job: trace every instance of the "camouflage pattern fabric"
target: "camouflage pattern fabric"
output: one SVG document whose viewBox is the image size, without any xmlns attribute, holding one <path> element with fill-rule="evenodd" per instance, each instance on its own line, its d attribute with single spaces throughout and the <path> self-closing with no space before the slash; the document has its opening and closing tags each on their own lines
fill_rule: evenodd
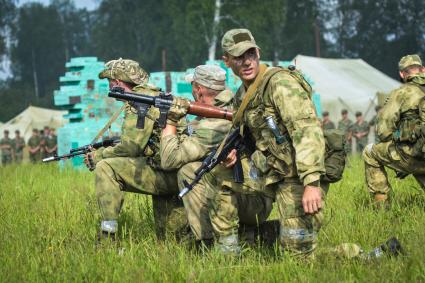
<svg viewBox="0 0 425 283">
<path fill-rule="evenodd" d="M 324 122 L 322 126 L 323 130 L 328 130 L 335 129 L 335 124 L 331 121 L 327 121 L 325 124 Z"/>
<path fill-rule="evenodd" d="M 357 151 L 358 153 L 362 153 L 364 148 L 365 148 L 368 143 L 368 142 L 369 124 L 365 121 L 361 122 L 363 123 L 354 123 L 351 128 L 352 132 L 354 138 L 356 138 L 356 145 Z M 366 132 L 367 134 L 359 139 L 355 137 L 355 134 L 362 133 L 363 133 Z"/>
<path fill-rule="evenodd" d="M 147 83 L 149 79 L 149 74 L 143 69 L 139 65 L 136 61 L 121 58 L 117 60 L 111 60 L 105 64 L 105 69 L 99 74 L 99 78 L 102 79 L 106 78 L 119 80 L 137 85 L 142 85 Z"/>
<path fill-rule="evenodd" d="M 346 135 L 347 139 L 346 141 L 345 150 L 347 154 L 351 153 L 352 146 L 351 133 L 353 122 L 349 119 L 345 119 L 347 120 L 340 120 L 338 123 L 338 129 L 344 131 Z"/>
<path fill-rule="evenodd" d="M 25 141 L 23 137 L 17 138 L 15 137 L 13 140 L 15 155 L 15 162 L 19 164 L 22 163 L 23 157 L 23 150 L 25 147 Z"/>
<path fill-rule="evenodd" d="M 11 164 L 13 160 L 13 152 L 14 144 L 11 138 L 2 138 L 0 141 L 0 146 L 5 147 L 1 149 L 2 157 L 2 164 L 4 165 Z"/>
<path fill-rule="evenodd" d="M 379 141 L 380 141 L 378 136 L 376 132 L 377 117 L 377 113 L 376 115 L 372 117 L 372 118 L 369 122 L 369 127 L 374 127 L 375 134 L 374 141 L 375 139 L 375 143 L 379 143 Z"/>
<path fill-rule="evenodd" d="M 39 146 L 40 146 L 40 137 L 38 136 L 32 136 L 28 141 L 28 146 L 33 149 Z M 41 153 L 40 149 L 33 153 L 30 152 L 29 155 L 30 161 L 33 163 L 35 163 L 41 160 Z"/>
<path fill-rule="evenodd" d="M 51 151 L 56 145 L 57 147 L 57 136 L 55 135 L 50 135 L 45 138 L 45 146 L 46 150 L 47 150 Z M 55 154 L 55 152 L 51 152 L 47 154 L 50 156 Z"/>
<path fill-rule="evenodd" d="M 319 180 L 325 172 L 324 162 L 325 150 L 325 142 L 320 122 L 316 115 L 310 95 L 312 89 L 300 82 L 299 78 L 288 71 L 276 73 L 270 80 L 263 93 L 257 93 L 244 111 L 243 124 L 248 127 L 254 140 L 257 150 L 252 157 L 261 179 L 263 178 L 263 186 L 256 186 L 261 190 L 272 188 L 276 193 L 276 202 L 280 208 L 279 218 L 282 227 L 280 237 L 285 249 L 297 254 L 310 254 L 313 250 L 316 239 L 311 230 L 318 232 L 322 219 L 319 214 L 308 217 L 290 212 L 291 208 L 285 206 L 291 204 L 292 209 L 301 207 L 301 200 L 298 196 L 302 195 L 304 191 L 304 186 Z M 282 133 L 288 133 L 289 139 L 281 144 L 277 144 L 273 134 L 265 122 L 267 116 L 272 116 Z M 236 95 L 236 102 L 239 106 L 246 90 L 242 85 Z M 288 193 L 284 193 L 288 180 L 294 180 L 288 189 Z M 308 232 L 305 227 L 309 227 Z"/>
<path fill-rule="evenodd" d="M 185 229 L 187 222 L 184 216 L 184 209 L 182 201 L 176 201 L 172 196 L 178 195 L 176 172 L 166 172 L 160 169 L 159 154 L 159 144 L 160 130 L 156 125 L 156 120 L 159 116 L 159 111 L 155 108 L 150 108 L 145 119 L 144 129 L 136 129 L 137 111 L 128 105 L 125 111 L 125 118 L 123 123 L 121 139 L 120 143 L 113 147 L 103 148 L 95 151 L 94 158 L 96 165 L 96 193 L 103 220 L 108 221 L 117 219 L 120 212 L 124 196 L 123 192 L 130 192 L 148 194 L 159 196 L 152 199 L 157 234 L 159 238 L 163 238 L 163 231 L 172 231 L 176 233 Z M 134 88 L 133 91 L 155 96 L 159 89 L 146 84 Z M 182 132 L 185 127 L 183 122 L 178 130 Z"/>
<path fill-rule="evenodd" d="M 422 66 L 422 61 L 419 55 L 413 54 L 415 55 L 407 55 L 401 58 L 399 62 L 399 70 L 402 71 L 406 69 L 411 66 Z"/>
<path fill-rule="evenodd" d="M 417 86 L 425 84 L 425 73 L 420 73 L 409 82 L 403 85 L 391 93 L 386 103 L 380 111 L 378 115 L 378 120 L 376 125 L 378 137 L 382 142 L 372 145 L 368 145 L 363 152 L 363 156 L 365 163 L 365 170 L 366 180 L 369 192 L 373 194 L 379 193 L 382 194 L 388 194 L 391 188 L 385 168 L 386 167 L 408 174 L 413 174 L 423 189 L 425 182 L 425 160 L 413 157 L 413 145 L 409 143 L 397 143 L 393 141 L 393 135 L 398 129 L 399 122 L 401 121 L 406 113 L 418 111 L 419 102 L 425 95 L 425 93 Z"/>
</svg>

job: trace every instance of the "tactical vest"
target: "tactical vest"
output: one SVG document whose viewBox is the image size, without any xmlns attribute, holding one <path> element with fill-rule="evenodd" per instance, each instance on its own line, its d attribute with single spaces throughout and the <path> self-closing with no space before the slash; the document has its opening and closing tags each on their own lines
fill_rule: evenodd
<svg viewBox="0 0 425 283">
<path fill-rule="evenodd" d="M 412 145 L 412 154 L 414 157 L 423 158 L 425 157 L 425 97 L 424 95 L 419 101 L 417 109 L 412 109 L 404 113 L 402 113 L 396 130 L 393 135 L 393 139 L 396 144 L 407 143 Z M 406 83 L 414 86 L 419 87 L 425 96 L 425 90 L 425 86 L 412 83 Z"/>
<path fill-rule="evenodd" d="M 345 166 L 346 154 L 344 150 L 345 140 L 345 135 L 343 131 L 337 130 L 325 131 L 324 136 L 326 145 L 325 152 L 325 166 L 326 174 L 322 176 L 322 180 L 330 183 L 339 181 L 342 177 Z M 294 159 L 295 150 L 294 150 L 287 130 L 281 119 L 279 114 L 275 113 L 266 113 L 271 115 L 275 119 L 280 132 L 285 136 L 285 142 L 281 145 L 277 145 L 273 138 L 269 139 L 270 144 L 268 148 L 274 156 L 276 156 L 273 167 L 282 173 L 285 173 L 284 163 L 288 164 L 291 163 Z M 308 95 L 311 100 L 312 92 L 312 88 L 299 71 L 294 69 L 287 69 L 279 67 L 273 67 L 265 73 L 262 81 L 258 89 L 257 96 L 254 100 L 259 99 L 261 101 L 270 80 L 274 75 L 280 72 L 285 72 L 294 78 L 308 94 Z M 264 173 L 269 170 L 265 157 L 260 152 L 256 151 L 251 157 L 255 165 Z M 279 147 L 286 148 L 293 156 L 280 153 Z"/>
</svg>

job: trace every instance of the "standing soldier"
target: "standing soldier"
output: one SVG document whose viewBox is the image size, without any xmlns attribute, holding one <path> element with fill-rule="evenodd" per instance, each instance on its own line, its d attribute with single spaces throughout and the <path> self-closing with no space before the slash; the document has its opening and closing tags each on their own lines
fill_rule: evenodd
<svg viewBox="0 0 425 283">
<path fill-rule="evenodd" d="M 331 121 L 329 117 L 329 113 L 328 111 L 324 111 L 322 114 L 323 118 L 322 125 L 323 130 L 328 130 L 335 129 L 335 124 Z"/>
<path fill-rule="evenodd" d="M 0 141 L 0 147 L 2 155 L 2 165 L 4 165 L 11 164 L 14 156 L 13 143 L 12 139 L 9 138 L 9 132 L 8 130 L 4 130 L 4 136 Z"/>
<path fill-rule="evenodd" d="M 45 148 L 47 156 L 52 156 L 56 154 L 57 152 L 57 137 L 55 134 L 55 129 L 51 128 L 48 135 L 45 139 Z"/>
<path fill-rule="evenodd" d="M 34 128 L 32 131 L 32 135 L 28 141 L 29 158 L 31 163 L 35 163 L 41 160 L 41 149 L 39 132 L 38 130 Z"/>
<path fill-rule="evenodd" d="M 40 149 L 41 157 L 42 159 L 50 156 L 49 155 L 49 154 L 46 147 L 47 142 L 49 135 L 49 127 L 47 126 L 45 126 L 43 130 L 40 130 Z"/>
<path fill-rule="evenodd" d="M 399 65 L 399 74 L 404 83 L 401 87 L 391 92 L 387 101 L 378 114 L 376 126 L 377 132 L 380 142 L 376 144 L 371 144 L 367 146 L 363 152 L 363 157 L 365 161 L 366 180 L 369 191 L 377 204 L 381 205 L 387 201 L 391 188 L 385 168 L 386 167 L 390 168 L 405 175 L 412 174 L 420 184 L 423 189 L 425 188 L 425 154 L 424 150 L 425 140 L 425 69 L 419 56 L 417 55 L 408 55 L 401 58 Z"/>
<path fill-rule="evenodd" d="M 341 112 L 342 118 L 338 123 L 338 129 L 341 130 L 345 133 L 346 137 L 346 142 L 345 147 L 347 155 L 348 154 L 350 154 L 352 150 L 352 128 L 351 130 L 353 123 L 348 117 L 348 111 L 345 109 L 344 108 Z"/>
<path fill-rule="evenodd" d="M 359 111 L 355 113 L 356 118 L 356 122 L 353 124 L 352 129 L 352 135 L 356 140 L 356 152 L 358 153 L 362 153 L 368 142 L 369 126 L 369 125 L 364 119 L 362 115 L 362 112 Z"/>
<path fill-rule="evenodd" d="M 114 240 L 118 231 L 118 217 L 121 211 L 124 199 L 124 192 L 148 194 L 153 196 L 153 209 L 157 236 L 163 238 L 167 230 L 179 236 L 187 227 L 187 223 L 183 203 L 177 199 L 178 190 L 176 172 L 172 171 L 167 172 L 161 169 L 160 165 L 159 148 L 160 130 L 156 125 L 156 119 L 160 116 L 157 108 L 150 108 L 144 120 L 144 129 L 136 129 L 137 118 L 137 111 L 131 106 L 127 104 L 122 130 L 121 141 L 113 147 L 101 148 L 85 156 L 85 162 L 90 167 L 95 166 L 96 179 L 95 180 L 96 194 L 102 218 L 98 235 L 98 242 L 108 239 Z M 149 74 L 140 67 L 138 63 L 132 60 L 118 59 L 107 62 L 105 68 L 99 75 L 99 79 L 108 78 L 110 88 L 121 87 L 126 91 L 132 91 L 153 96 L 158 95 L 159 89 L 148 84 Z"/>
<path fill-rule="evenodd" d="M 174 124 L 181 117 L 176 117 L 175 121 L 170 121 L 162 133 L 161 142 L 161 164 L 164 169 L 176 169 L 181 168 L 178 172 L 179 189 L 183 190 L 185 186 L 183 181 L 190 183 L 195 177 L 194 173 L 201 165 L 203 160 L 213 148 L 217 147 L 231 127 L 232 123 L 226 120 L 210 118 L 196 118 L 191 135 L 186 137 L 178 136 Z M 195 68 L 194 75 L 187 79 L 192 83 L 192 94 L 197 102 L 224 108 L 231 109 L 231 102 L 233 98 L 233 93 L 225 88 L 226 72 L 218 66 L 202 65 Z M 208 201 L 205 183 L 201 180 L 192 191 L 185 195 L 183 199 L 190 226 L 198 244 L 202 243 L 209 245 L 213 239 L 213 230 L 208 211 Z M 262 223 L 266 220 L 272 209 L 273 198 L 258 194 L 237 194 L 237 202 L 240 224 L 244 225 L 241 232 L 249 244 L 255 241 L 254 232 L 258 230 L 257 225 Z M 244 186 L 255 185 L 255 182 L 246 182 Z M 245 179 L 249 179 L 248 173 Z"/>
<path fill-rule="evenodd" d="M 25 142 L 24 138 L 20 136 L 20 132 L 21 131 L 17 130 L 15 132 L 15 137 L 13 141 L 14 145 L 15 157 L 15 162 L 19 164 L 21 164 L 23 159 L 23 150 L 25 147 Z"/>
<path fill-rule="evenodd" d="M 379 139 L 377 133 L 376 134 L 376 129 L 377 117 L 379 112 L 382 107 L 379 105 L 378 104 L 375 108 L 375 111 L 376 113 L 370 121 L 369 123 L 369 127 L 373 127 L 374 129 L 374 137 L 375 143 L 379 143 Z"/>
</svg>

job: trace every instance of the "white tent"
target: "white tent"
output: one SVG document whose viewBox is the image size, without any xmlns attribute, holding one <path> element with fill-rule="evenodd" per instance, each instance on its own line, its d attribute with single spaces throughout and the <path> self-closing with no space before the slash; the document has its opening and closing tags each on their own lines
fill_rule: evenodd
<svg viewBox="0 0 425 283">
<path fill-rule="evenodd" d="M 33 128 L 42 129 L 45 125 L 53 128 L 57 128 L 63 125 L 67 121 L 62 117 L 67 111 L 60 111 L 49 109 L 30 106 L 29 107 L 12 119 L 5 123 L 0 126 L 0 135 L 3 135 L 3 130 L 9 130 L 11 138 L 14 138 L 14 131 L 18 129 L 27 142 L 30 137 Z"/>
<path fill-rule="evenodd" d="M 361 59 L 327 59 L 298 55 L 294 60 L 294 64 L 313 81 L 313 89 L 320 94 L 322 111 L 326 110 L 330 112 L 330 118 L 335 122 L 340 119 L 340 113 L 342 109 L 348 109 L 350 118 L 354 121 L 354 113 L 357 111 L 362 111 L 368 121 L 375 113 L 374 108 L 377 102 L 376 94 L 378 91 L 387 93 L 398 87 L 400 83 L 371 66 Z"/>
</svg>

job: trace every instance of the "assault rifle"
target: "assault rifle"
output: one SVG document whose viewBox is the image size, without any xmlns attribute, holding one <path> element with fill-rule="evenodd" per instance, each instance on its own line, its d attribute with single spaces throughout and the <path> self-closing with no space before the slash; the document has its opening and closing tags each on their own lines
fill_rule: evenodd
<svg viewBox="0 0 425 283">
<path fill-rule="evenodd" d="M 158 96 L 152 96 L 131 92 L 126 92 L 122 87 L 113 87 L 107 96 L 120 100 L 126 101 L 137 110 L 138 117 L 136 127 L 139 128 L 144 128 L 144 120 L 150 107 L 153 106 L 159 109 L 160 113 L 158 121 L 159 127 L 164 128 L 166 125 L 167 115 L 173 103 L 173 97 L 170 93 L 160 92 Z M 191 102 L 187 112 L 189 114 L 209 118 L 218 118 L 232 120 L 232 112 L 221 108 L 202 103 L 195 102 Z"/>
<path fill-rule="evenodd" d="M 111 139 L 106 139 L 100 142 L 95 143 L 87 145 L 73 149 L 70 150 L 70 153 L 59 156 L 56 155 L 48 157 L 43 159 L 42 162 L 46 163 L 48 162 L 64 160 L 89 153 L 92 149 L 97 149 L 102 147 L 106 147 L 113 146 L 120 142 L 120 138 L 115 138 Z M 93 166 L 89 166 L 93 168 L 95 167 Z"/>
<path fill-rule="evenodd" d="M 185 179 L 183 182 L 184 186 L 183 190 L 179 193 L 179 197 L 182 198 L 193 189 L 196 184 L 201 180 L 203 175 L 207 173 L 220 163 L 225 160 L 228 155 L 233 149 L 237 149 L 237 160 L 233 168 L 233 174 L 234 182 L 239 183 L 243 183 L 244 180 L 242 164 L 240 158 L 241 152 L 247 149 L 248 144 L 244 141 L 244 137 L 240 133 L 240 129 L 239 127 L 231 131 L 223 143 L 221 149 L 220 146 L 211 151 L 211 152 L 203 161 L 200 167 L 194 172 L 196 178 L 189 184 Z"/>
</svg>

